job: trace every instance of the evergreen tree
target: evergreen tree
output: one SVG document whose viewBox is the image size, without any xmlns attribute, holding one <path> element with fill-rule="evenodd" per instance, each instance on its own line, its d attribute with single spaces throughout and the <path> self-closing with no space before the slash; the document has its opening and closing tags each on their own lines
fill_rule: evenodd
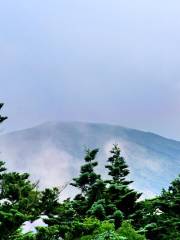
<svg viewBox="0 0 180 240">
<path fill-rule="evenodd" d="M 105 166 L 109 171 L 108 173 L 111 177 L 112 179 L 107 181 L 108 183 L 113 184 L 120 184 L 127 185 L 131 183 L 132 183 L 132 181 L 128 181 L 126 180 L 126 176 L 128 175 L 130 171 L 129 172 L 128 166 L 125 161 L 123 157 L 121 156 L 121 152 L 119 146 L 115 144 L 110 152 L 112 155 L 108 158 L 108 162 L 109 164 Z"/>
<path fill-rule="evenodd" d="M 143 228 L 146 233 L 147 238 L 151 240 L 160 240 L 158 239 L 167 240 L 165 239 L 180 240 L 180 175 L 171 184 L 167 190 L 162 191 L 161 195 L 149 200 L 146 200 L 139 202 L 139 209 L 135 215 L 134 222 L 137 228 L 143 227 Z"/>
<path fill-rule="evenodd" d="M 160 213 L 160 214 L 156 215 L 158 216 L 157 220 L 157 228 L 155 229 L 155 233 L 157 234 L 156 238 L 157 240 L 160 236 L 162 240 L 169 239 L 177 240 L 180 239 L 180 174 L 170 185 L 167 191 L 163 189 L 162 193 L 158 199 L 157 199 L 155 207 L 156 208 L 155 212 L 157 212 L 157 208 Z"/>
<path fill-rule="evenodd" d="M 35 185 L 31 184 L 29 180 L 28 181 L 29 175 L 27 174 L 21 174 L 14 172 L 7 173 L 4 162 L 0 161 L 0 239 L 5 240 L 9 239 L 12 234 L 27 220 L 33 220 L 39 213 L 36 208 L 38 203 L 37 201 L 38 197 L 38 193 L 35 189 Z M 2 123 L 7 117 L 0 116 L 0 123 Z M 0 109 L 4 106 L 1 102 Z"/>
<path fill-rule="evenodd" d="M 80 216 L 84 216 L 88 214 L 88 212 L 91 208 L 94 203 L 103 198 L 103 193 L 105 188 L 105 184 L 100 175 L 96 173 L 95 173 L 94 169 L 98 164 L 98 162 L 94 160 L 98 152 L 98 149 L 90 150 L 88 149 L 85 156 L 84 161 L 85 159 L 85 164 L 81 166 L 80 175 L 79 177 L 73 179 L 73 181 L 70 185 L 77 187 L 82 192 L 76 196 L 74 200 L 74 207 L 77 212 Z M 96 212 L 95 210 L 94 213 Z"/>
<path fill-rule="evenodd" d="M 68 199 L 63 202 L 58 204 L 56 207 L 52 208 L 50 212 L 47 215 L 48 218 L 43 220 L 47 225 L 48 223 L 48 232 L 49 236 L 51 235 L 52 237 L 55 236 L 61 237 L 66 240 L 66 236 L 74 231 L 74 226 L 76 218 L 76 213 L 73 207 L 72 201 L 69 200 L 71 199 Z M 38 230 L 42 230 L 44 229 L 40 229 Z"/>
<path fill-rule="evenodd" d="M 5 172 L 4 162 L 0 162 L 0 227 L 1 239 L 8 239 L 17 229 L 21 227 L 24 222 L 28 221 L 32 221 L 38 218 L 41 209 L 40 206 L 40 193 L 36 190 L 36 186 L 29 181 L 29 175 L 25 173 L 26 174 L 20 174 L 16 172 Z"/>
<path fill-rule="evenodd" d="M 85 164 L 81 166 L 80 173 L 79 177 L 73 179 L 71 185 L 79 189 L 80 193 L 76 195 L 73 200 L 68 199 L 60 203 L 46 214 L 49 217 L 43 221 L 48 225 L 48 235 L 52 237 L 56 236 L 61 237 L 64 239 L 73 239 L 77 238 L 81 236 L 85 233 L 87 229 L 86 225 L 84 221 L 88 215 L 99 216 L 101 219 L 101 214 L 96 210 L 96 206 L 92 205 L 95 203 L 101 198 L 101 189 L 104 188 L 103 182 L 101 179 L 100 175 L 95 173 L 94 169 L 98 164 L 95 158 L 98 152 L 98 149 L 90 150 L 88 149 L 85 156 L 84 161 L 85 159 Z M 37 231 L 42 230 L 44 229 L 42 228 Z M 92 207 L 93 211 L 90 211 Z"/>
<path fill-rule="evenodd" d="M 91 232 L 88 228 L 86 217 L 90 216 L 96 217 L 102 220 L 105 218 L 105 212 L 103 204 L 103 192 L 105 188 L 105 184 L 100 175 L 95 173 L 94 169 L 98 164 L 95 158 L 98 152 L 98 149 L 90 150 L 88 149 L 84 158 L 85 164 L 81 166 L 80 172 L 79 176 L 73 179 L 71 185 L 79 189 L 80 193 L 76 195 L 73 200 L 68 199 L 61 203 L 48 214 L 47 213 L 48 219 L 43 220 L 49 225 L 48 230 L 52 237 L 56 235 L 55 234 L 64 239 L 78 239 L 82 236 L 90 232 Z"/>
<path fill-rule="evenodd" d="M 86 163 L 85 164 L 81 166 L 80 175 L 79 177 L 73 179 L 73 181 L 71 184 L 71 185 L 80 189 L 81 191 L 81 195 L 85 197 L 92 186 L 96 181 L 96 180 L 100 179 L 100 175 L 96 174 L 94 171 L 94 166 L 95 168 L 98 164 L 98 162 L 94 160 L 98 152 L 98 149 L 91 150 L 87 149 L 86 152 L 85 158 L 84 159 Z"/>
<path fill-rule="evenodd" d="M 46 214 L 52 210 L 57 204 L 58 199 L 57 196 L 57 189 L 47 189 L 42 192 L 37 189 L 37 184 L 32 183 L 29 179 L 29 174 L 25 173 L 21 174 L 16 172 L 8 172 L 5 167 L 5 163 L 0 160 L 0 240 L 16 239 L 15 234 L 19 232 L 24 222 L 29 221 L 33 221 L 37 219 L 42 215 Z M 7 117 L 0 116 L 0 123 L 7 119 Z M 2 108 L 3 104 L 0 104 L 0 109 Z"/>
<path fill-rule="evenodd" d="M 125 178 L 129 175 L 129 170 L 127 165 L 124 159 L 121 155 L 121 153 L 120 149 L 118 145 L 114 145 L 114 146 L 111 151 L 110 150 L 111 155 L 108 160 L 108 165 L 105 166 L 109 170 L 108 173 L 111 178 L 105 182 L 109 183 L 108 184 L 107 189 L 107 200 L 106 206 L 107 214 L 113 214 L 112 217 L 116 216 L 116 223 L 117 221 L 116 227 L 119 227 L 120 221 L 122 221 L 122 216 L 123 214 L 125 218 L 127 218 L 132 214 L 134 213 L 136 206 L 136 201 L 140 198 L 141 194 L 129 188 L 129 184 L 133 183 L 131 182 L 133 181 L 129 181 Z M 119 216 L 119 223 L 118 225 L 117 216 Z"/>
<path fill-rule="evenodd" d="M 43 197 L 43 202 L 49 205 L 44 204 L 47 218 L 44 221 L 49 227 L 38 227 L 36 234 L 32 235 L 32 233 L 26 234 L 23 240 L 53 239 L 51 240 L 63 238 L 64 240 L 91 239 L 134 239 L 146 239 L 141 236 L 135 231 L 131 229 L 130 225 L 126 224 L 127 228 L 123 225 L 122 234 L 120 234 L 116 231 L 122 224 L 124 217 L 127 218 L 127 214 L 130 208 L 134 211 L 134 207 L 136 198 L 134 196 L 138 195 L 135 191 L 130 190 L 128 186 L 131 182 L 126 180 L 126 176 L 129 174 L 128 168 L 124 160 L 120 155 L 120 151 L 117 145 L 111 151 L 112 155 L 109 159 L 109 164 L 107 168 L 110 170 L 111 179 L 104 181 L 102 180 L 100 175 L 95 172 L 94 169 L 98 163 L 94 160 L 99 150 L 95 149 L 86 151 L 85 160 L 85 164 L 81 166 L 80 174 L 79 177 L 73 179 L 72 185 L 78 188 L 81 192 L 72 200 L 68 199 L 60 203 L 54 204 L 54 200 L 51 202 L 50 198 L 57 199 L 56 193 L 46 191 L 47 200 Z M 124 207 L 124 201 L 130 201 L 126 203 Z M 122 235 L 127 235 L 129 235 L 129 238 Z M 123 212 L 124 208 L 126 211 Z"/>
</svg>

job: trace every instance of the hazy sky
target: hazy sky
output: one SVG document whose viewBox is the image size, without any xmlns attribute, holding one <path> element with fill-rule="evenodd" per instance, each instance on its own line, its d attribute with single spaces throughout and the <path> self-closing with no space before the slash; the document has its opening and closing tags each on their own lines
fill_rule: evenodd
<svg viewBox="0 0 180 240">
<path fill-rule="evenodd" d="M 29 127 L 45 121 L 54 120 L 69 120 L 107 122 L 155 132 L 168 137 L 180 139 L 180 0 L 136 0 L 59 0 L 12 0 L 0 1 L 0 101 L 5 102 L 4 113 L 8 115 L 9 119 L 1 128 L 5 131 Z"/>
</svg>

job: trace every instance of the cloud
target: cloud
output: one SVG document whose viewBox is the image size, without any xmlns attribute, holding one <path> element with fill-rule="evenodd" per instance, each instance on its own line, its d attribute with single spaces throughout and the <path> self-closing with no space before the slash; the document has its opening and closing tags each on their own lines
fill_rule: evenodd
<svg viewBox="0 0 180 240">
<path fill-rule="evenodd" d="M 71 180 L 71 175 L 69 171 L 70 166 L 71 168 L 71 163 L 73 159 L 71 155 L 64 151 L 59 150 L 52 146 L 48 146 L 50 147 L 46 148 L 39 153 L 35 156 L 33 158 L 30 164 L 30 171 L 34 177 L 35 179 L 39 179 L 40 181 L 40 185 L 45 187 L 50 186 L 48 187 L 56 186 L 60 186 L 61 184 Z"/>
<path fill-rule="evenodd" d="M 80 166 L 80 161 L 74 157 L 66 151 L 60 149 L 55 146 L 50 142 L 47 142 L 40 144 L 38 151 L 30 152 L 26 145 L 25 146 L 18 148 L 9 142 L 7 142 L 4 147 L 4 144 L 1 149 L 3 149 L 1 154 L 1 158 L 5 161 L 8 171 L 16 171 L 22 173 L 27 171 L 30 175 L 30 179 L 34 182 L 39 182 L 39 188 L 42 189 L 49 187 L 57 187 L 61 190 L 66 185 L 65 189 L 60 193 L 60 199 L 65 199 L 65 198 L 74 196 L 75 192 L 78 192 L 74 188 L 70 186 L 66 186 L 72 181 L 73 174 L 78 173 Z M 22 152 L 22 148 L 25 153 L 27 152 L 26 158 Z"/>
<path fill-rule="evenodd" d="M 69 153 L 69 148 L 64 147 L 63 142 L 56 145 L 52 136 L 42 137 L 40 141 L 37 135 L 29 136 L 28 131 L 23 139 L 17 135 L 13 138 L 12 134 L 9 138 L 3 140 L 1 143 L 1 153 L 2 151 L 1 159 L 7 162 L 8 170 L 12 171 L 13 170 L 20 172 L 26 172 L 30 173 L 31 179 L 34 181 L 40 180 L 39 184 L 40 188 L 49 187 L 61 187 L 68 182 L 72 181 L 72 177 L 79 175 L 80 166 L 83 162 Z M 155 190 L 165 187 L 165 183 L 171 173 L 170 165 L 169 161 L 165 162 L 165 158 L 161 159 L 161 155 L 148 149 L 148 147 L 144 147 L 126 139 L 122 139 L 121 137 L 112 137 L 108 141 L 100 143 L 104 146 L 100 147 L 100 151 L 97 157 L 99 164 L 96 170 L 101 173 L 105 177 L 107 177 L 107 171 L 105 171 L 104 166 L 108 158 L 113 145 L 115 142 L 119 145 L 122 151 L 122 156 L 124 156 L 129 166 L 130 172 L 129 178 L 134 181 L 132 187 L 142 192 L 146 191 L 146 195 L 152 195 L 157 192 Z M 69 185 L 61 194 L 62 199 L 73 196 L 76 192 L 76 189 Z M 87 132 L 86 126 L 84 126 L 81 134 L 86 136 L 90 133 Z M 81 141 L 86 143 L 86 138 L 81 137 Z M 72 150 L 73 146 L 71 146 Z"/>
</svg>

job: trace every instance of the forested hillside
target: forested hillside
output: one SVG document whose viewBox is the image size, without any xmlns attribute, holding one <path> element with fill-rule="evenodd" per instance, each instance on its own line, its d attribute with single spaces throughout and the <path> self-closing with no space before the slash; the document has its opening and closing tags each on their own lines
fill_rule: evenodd
<svg viewBox="0 0 180 240">
<path fill-rule="evenodd" d="M 38 189 L 38 183 L 32 183 L 29 179 L 29 174 L 7 171 L 4 162 L 0 161 L 0 239 L 5 240 L 57 240 L 59 239 L 70 240 L 143 240 L 147 239 L 154 240 L 180 240 L 180 175 L 173 181 L 167 190 L 163 189 L 161 193 L 156 197 L 144 200 L 140 200 L 141 193 L 138 192 L 131 187 L 132 182 L 128 179 L 129 169 L 125 159 L 121 154 L 121 150 L 116 143 L 110 151 L 110 155 L 104 167 L 107 171 L 108 177 L 104 178 L 101 174 L 97 173 L 96 168 L 99 165 L 96 159 L 99 149 L 86 149 L 85 153 L 84 162 L 81 166 L 79 175 L 71 180 L 71 185 L 80 191 L 73 199 L 59 200 L 62 191 L 57 188 L 47 188 L 42 191 Z M 35 229 L 37 231 L 24 233 L 23 228 L 23 224 L 28 221 L 31 222 L 41 218 L 47 226 L 40 226 Z M 7 118 L 0 116 L 0 122 L 2 122 Z"/>
<path fill-rule="evenodd" d="M 180 156 L 180 142 L 165 138 L 155 134 L 113 125 L 96 123 L 64 122 L 50 122 L 28 129 L 21 130 L 14 132 L 0 135 L 0 145 L 1 157 L 6 163 L 9 170 L 23 172 L 29 172 L 34 180 L 40 180 L 40 187 L 50 187 L 56 185 L 62 185 L 67 182 L 77 175 L 84 156 L 84 152 L 85 148 L 100 148 L 97 158 L 99 164 L 97 170 L 104 178 L 107 173 L 104 169 L 105 162 L 109 156 L 109 152 L 115 142 L 120 146 L 122 156 L 124 156 L 128 164 L 130 171 L 128 178 L 134 180 L 133 187 L 138 191 L 143 192 L 143 197 L 151 197 L 159 193 L 162 187 L 168 187 L 169 182 L 178 175 L 180 168 L 179 162 Z M 69 196 L 66 189 L 63 195 Z M 71 188 L 71 193 L 75 190 Z M 49 177 L 47 179 L 47 173 Z"/>
</svg>

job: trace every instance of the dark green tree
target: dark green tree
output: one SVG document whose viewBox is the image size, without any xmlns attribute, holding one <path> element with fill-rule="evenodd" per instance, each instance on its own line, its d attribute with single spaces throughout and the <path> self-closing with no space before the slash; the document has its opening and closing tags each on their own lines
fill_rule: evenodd
<svg viewBox="0 0 180 240">
<path fill-rule="evenodd" d="M 103 198 L 103 196 L 105 189 L 105 184 L 100 175 L 96 173 L 95 173 L 94 169 L 98 164 L 98 163 L 95 159 L 96 156 L 98 152 L 98 149 L 90 150 L 88 149 L 85 156 L 84 161 L 85 159 L 85 164 L 81 166 L 80 174 L 79 177 L 73 179 L 73 181 L 71 185 L 76 187 L 80 190 L 80 194 L 77 195 L 74 200 L 74 207 L 77 212 L 80 216 L 86 216 L 94 203 Z M 98 205 L 99 210 L 101 208 L 102 210 L 102 205 L 101 207 Z M 94 213 L 96 212 L 95 210 Z"/>
<path fill-rule="evenodd" d="M 7 173 L 4 162 L 0 161 L 0 235 L 1 239 L 9 239 L 10 237 L 25 221 L 34 219 L 34 217 L 38 215 L 38 211 L 36 211 L 37 201 L 38 197 L 38 193 L 35 189 L 35 185 L 30 183 L 28 174 L 21 174 L 14 172 Z M 7 117 L 0 116 L 0 123 L 7 119 Z M 1 102 L 0 109 L 4 106 Z"/>
<path fill-rule="evenodd" d="M 81 195 L 85 197 L 91 188 L 94 183 L 99 179 L 100 179 L 100 175 L 96 174 L 94 171 L 94 166 L 95 168 L 98 164 L 98 162 L 94 160 L 98 152 L 98 149 L 91 150 L 87 149 L 89 150 L 86 150 L 86 154 L 84 160 L 85 160 L 85 164 L 81 166 L 80 175 L 79 177 L 75 178 L 73 178 L 73 182 L 70 184 L 75 187 L 76 187 L 81 190 Z"/>
<path fill-rule="evenodd" d="M 57 199 L 57 193 L 47 190 L 46 193 L 42 199 L 45 207 L 45 213 L 47 217 L 44 221 L 49 227 L 38 227 L 36 235 L 31 233 L 24 235 L 25 239 L 22 238 L 22 240 L 58 239 L 62 238 L 66 240 L 104 239 L 126 239 L 123 235 L 119 234 L 116 230 L 121 227 L 124 218 L 130 217 L 135 208 L 135 202 L 139 196 L 135 191 L 129 189 L 129 184 L 132 182 L 125 179 L 129 172 L 128 168 L 123 158 L 121 157 L 119 148 L 115 145 L 111 152 L 112 155 L 109 159 L 107 168 L 109 169 L 111 178 L 105 181 L 94 170 L 98 163 L 95 159 L 98 152 L 97 149 L 86 151 L 85 160 L 85 164 L 81 166 L 80 174 L 79 177 L 73 179 L 72 185 L 79 189 L 80 193 L 72 200 L 68 199 L 60 203 L 56 202 L 56 204 L 50 199 Z M 135 235 L 137 239 L 144 239 L 144 237 L 139 236 L 137 232 L 133 231 L 132 232 L 128 226 L 127 231 L 124 226 L 123 234 L 127 234 L 131 240 Z"/>
<path fill-rule="evenodd" d="M 46 214 L 52 211 L 53 208 L 57 206 L 58 200 L 58 189 L 47 189 L 43 192 L 39 191 L 37 187 L 37 183 L 32 183 L 29 179 L 29 174 L 25 173 L 9 172 L 6 169 L 4 162 L 0 161 L 0 240 L 16 239 L 14 236 L 19 232 L 24 222 L 29 221 L 33 221 L 37 219 L 42 215 Z M 0 116 L 0 123 L 7 119 L 7 117 Z M 2 108 L 3 104 L 0 104 L 0 109 Z"/>
<path fill-rule="evenodd" d="M 14 172 L 5 172 L 4 162 L 0 162 L 0 227 L 1 239 L 7 239 L 19 228 L 20 228 L 25 221 L 32 221 L 38 218 L 41 209 L 40 206 L 40 193 L 36 190 L 36 186 L 30 182 L 28 174 L 21 174 Z"/>
<path fill-rule="evenodd" d="M 108 216 L 108 214 L 114 218 L 116 215 L 116 227 L 119 227 L 120 223 L 122 220 L 122 214 L 125 218 L 125 219 L 129 218 L 131 214 L 135 213 L 136 207 L 136 203 L 139 198 L 142 195 L 129 187 L 129 185 L 133 182 L 126 179 L 129 173 L 129 170 L 127 165 L 124 159 L 121 155 L 121 153 L 120 149 L 118 145 L 114 145 L 114 146 L 111 151 L 110 150 L 111 155 L 108 160 L 108 165 L 104 166 L 108 169 L 108 174 L 110 177 L 110 179 L 106 181 L 108 185 L 107 186 L 106 194 L 107 194 L 106 210 Z M 117 218 L 119 215 L 119 223 L 118 225 L 118 220 Z"/>
<path fill-rule="evenodd" d="M 156 197 L 152 199 L 146 200 L 139 202 L 138 210 L 135 215 L 134 222 L 137 228 L 143 227 L 143 229 L 146 233 L 147 238 L 151 240 L 157 240 L 161 239 L 163 240 L 170 239 L 176 240 L 180 239 L 180 176 L 178 176 L 171 184 L 167 190 L 163 189 L 161 195 Z"/>
<path fill-rule="evenodd" d="M 111 179 L 107 181 L 108 183 L 113 184 L 120 184 L 127 185 L 133 182 L 134 181 L 127 181 L 126 178 L 130 171 L 129 172 L 128 166 L 125 161 L 125 160 L 121 155 L 121 151 L 118 145 L 115 144 L 110 152 L 111 154 L 112 155 L 108 158 L 108 162 L 109 164 L 105 166 L 108 170 L 108 173 L 110 177 L 111 175 Z"/>
<path fill-rule="evenodd" d="M 98 149 L 90 150 L 88 149 L 84 158 L 85 164 L 81 166 L 80 172 L 79 176 L 73 179 L 71 185 L 79 189 L 80 193 L 76 195 L 73 200 L 68 199 L 61 203 L 47 214 L 48 219 L 43 220 L 49 225 L 48 230 L 52 237 L 56 235 L 55 234 L 64 239 L 78 239 L 82 236 L 91 232 L 91 228 L 89 229 L 85 220 L 88 217 L 96 217 L 102 220 L 105 218 L 105 215 L 103 195 L 105 190 L 105 184 L 100 175 L 95 172 L 94 169 L 98 164 L 95 158 L 98 152 Z"/>
</svg>

